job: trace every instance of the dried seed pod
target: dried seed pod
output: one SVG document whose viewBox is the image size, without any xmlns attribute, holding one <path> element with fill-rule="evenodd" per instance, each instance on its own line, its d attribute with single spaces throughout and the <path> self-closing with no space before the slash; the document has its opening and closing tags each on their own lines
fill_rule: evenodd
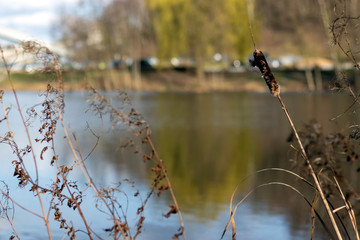
<svg viewBox="0 0 360 240">
<path fill-rule="evenodd" d="M 272 73 L 270 68 L 263 53 L 259 50 L 255 49 L 254 53 L 253 51 L 254 60 L 249 60 L 250 64 L 254 67 L 258 67 L 261 72 L 264 79 L 272 95 L 277 96 L 280 94 L 280 87 L 277 82 L 273 74 Z"/>
</svg>

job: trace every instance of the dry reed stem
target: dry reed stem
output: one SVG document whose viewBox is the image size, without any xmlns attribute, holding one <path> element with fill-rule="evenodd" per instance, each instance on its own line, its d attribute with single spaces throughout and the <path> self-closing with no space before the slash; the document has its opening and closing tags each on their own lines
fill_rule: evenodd
<svg viewBox="0 0 360 240">
<path fill-rule="evenodd" d="M 304 148 L 297 131 L 290 116 L 286 107 L 279 94 L 277 97 L 288 120 L 294 133 L 300 147 L 303 156 L 310 171 L 310 173 L 315 183 L 317 191 L 319 192 L 320 196 L 325 207 L 332 224 L 337 236 L 339 240 L 342 240 L 342 237 L 334 217 L 331 209 L 323 191 L 319 180 L 312 166 Z"/>
<path fill-rule="evenodd" d="M 284 169 L 280 168 L 266 168 L 264 169 L 258 170 L 248 175 L 243 179 L 241 181 L 236 187 L 234 191 L 232 193 L 230 200 L 229 209 L 231 215 L 232 210 L 232 206 L 235 195 L 239 186 L 249 178 L 257 174 L 268 171 L 279 171 L 291 174 L 292 175 L 301 180 L 307 184 L 311 187 L 315 189 L 316 189 L 314 185 L 304 178 L 297 174 L 289 170 Z"/>
<path fill-rule="evenodd" d="M 309 181 L 297 174 L 291 171 L 285 169 L 279 168 L 265 168 L 267 169 L 262 169 L 254 172 L 243 179 L 241 181 L 236 187 L 231 196 L 229 206 L 230 216 L 232 216 L 233 212 L 233 201 L 238 188 L 239 188 L 239 186 L 249 178 L 257 174 L 267 171 L 279 171 L 283 172 L 288 173 L 298 178 L 310 186 L 315 189 L 315 185 L 314 187 Z M 233 217 L 231 217 L 232 229 L 232 239 L 236 239 L 236 228 L 235 221 Z M 226 228 L 225 231 L 226 233 Z"/>
<path fill-rule="evenodd" d="M 318 201 L 318 198 L 316 193 L 315 195 L 312 206 L 311 207 L 312 223 L 311 239 L 312 240 L 314 235 L 315 225 L 315 207 Z"/>
<path fill-rule="evenodd" d="M 346 199 L 340 186 L 335 175 L 333 177 L 335 181 L 337 188 L 341 195 L 343 202 L 344 200 L 345 206 L 344 206 L 346 209 L 352 224 L 352 226 L 356 236 L 356 239 L 359 240 L 359 234 L 357 226 L 356 217 L 354 213 L 353 209 L 350 202 Z"/>
<path fill-rule="evenodd" d="M 178 214 L 181 226 L 181 232 L 183 236 L 183 239 L 186 240 L 186 237 L 184 224 L 181 212 L 174 192 L 171 184 L 170 179 L 164 166 L 164 164 L 155 148 L 150 135 L 149 129 L 148 128 L 147 134 L 147 138 L 156 158 L 161 165 L 162 166 L 161 170 L 164 175 L 169 188 L 170 193 L 172 197 L 172 199 L 176 208 L 177 214 Z"/>
<path fill-rule="evenodd" d="M 23 123 L 28 140 L 29 145 L 31 150 L 36 174 L 36 178 L 35 182 L 37 186 L 39 185 L 39 176 L 38 171 L 37 160 L 32 143 L 31 137 L 24 117 L 23 115 L 14 85 L 11 74 L 10 69 L 7 64 L 7 62 L 5 59 L 3 49 L 1 48 L 2 61 L 3 61 L 7 74 L 16 102 L 17 109 L 21 118 L 22 123 Z M 48 234 L 50 240 L 52 240 L 52 235 L 50 229 L 49 223 L 43 202 L 38 188 L 39 187 L 35 187 L 39 201 L 41 209 L 42 209 L 43 217 L 47 230 Z M 11 137 L 14 138 L 14 136 Z"/>
<path fill-rule="evenodd" d="M 314 181 L 323 203 L 325 207 L 334 229 L 339 240 L 342 240 L 342 237 L 330 207 L 322 189 L 320 182 L 312 166 L 304 148 L 297 131 L 294 124 L 282 99 L 280 95 L 280 88 L 273 74 L 272 73 L 270 68 L 263 53 L 255 48 L 253 54 L 254 59 L 249 61 L 253 67 L 258 67 L 266 83 L 267 84 L 272 95 L 276 97 L 279 101 L 285 114 L 290 125 L 294 133 L 301 150 L 303 156 L 310 171 L 310 173 Z M 255 42 L 253 46 L 255 47 Z"/>
<path fill-rule="evenodd" d="M 263 187 L 274 185 L 279 185 L 287 187 L 299 194 L 299 195 L 303 197 L 303 198 L 308 204 L 312 209 L 313 204 L 307 199 L 307 197 L 296 188 L 295 187 L 288 184 L 287 183 L 279 182 L 273 181 L 275 182 L 267 182 L 269 183 L 260 184 L 254 187 L 249 191 L 246 194 L 235 206 L 233 210 L 231 211 L 230 218 L 227 223 L 222 235 L 220 239 L 224 239 L 223 238 L 231 222 L 234 221 L 234 216 L 240 204 L 241 204 L 256 190 Z M 331 235 L 330 231 L 326 228 L 326 226 L 323 222 L 321 223 L 325 226 L 325 230 Z M 235 240 L 236 233 L 233 232 L 232 235 L 232 239 Z M 317 216 L 319 216 L 315 210 L 314 210 Z"/>
<path fill-rule="evenodd" d="M 230 219 L 227 225 L 224 230 L 223 234 L 221 238 L 223 238 L 223 237 L 229 226 L 230 221 L 232 224 L 232 239 L 235 240 L 236 238 L 236 229 L 234 217 L 237 208 L 241 203 L 243 200 L 235 206 L 234 211 L 233 208 L 233 201 L 238 188 L 244 182 L 249 178 L 257 174 L 268 171 L 278 171 L 282 172 L 287 173 L 294 176 L 300 180 L 307 184 L 312 188 L 316 190 L 316 187 L 310 182 L 304 178 L 297 174 L 291 171 L 285 169 L 279 168 L 265 168 L 267 169 L 263 169 L 256 171 L 249 175 L 244 178 L 237 186 L 233 192 L 230 201 L 229 209 L 230 211 Z M 324 222 L 321 217 L 313 207 L 313 205 L 306 199 L 305 199 L 309 205 L 312 209 L 312 212 L 314 212 L 323 226 L 326 231 L 329 235 L 330 236 L 332 235 L 330 231 Z M 303 194 L 300 195 L 304 196 Z M 247 198 L 247 196 L 244 197 Z"/>
</svg>

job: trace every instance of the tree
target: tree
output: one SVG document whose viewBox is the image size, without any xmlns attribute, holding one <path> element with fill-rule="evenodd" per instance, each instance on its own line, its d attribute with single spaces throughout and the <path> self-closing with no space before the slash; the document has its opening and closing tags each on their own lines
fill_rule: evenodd
<svg viewBox="0 0 360 240">
<path fill-rule="evenodd" d="M 158 54 L 159 58 L 167 58 L 179 56 L 186 56 L 195 58 L 197 66 L 197 74 L 199 79 L 203 79 L 205 63 L 216 53 L 220 53 L 238 58 L 247 56 L 252 46 L 249 28 L 249 23 L 248 10 L 246 4 L 246 0 L 215 0 L 211 1 L 195 0 L 192 1 L 188 0 L 147 0 L 147 5 L 155 36 Z"/>
<path fill-rule="evenodd" d="M 139 67 L 136 60 L 144 57 L 144 53 L 148 56 L 153 54 L 156 47 L 156 55 L 161 59 L 169 59 L 173 57 L 187 57 L 196 59 L 197 74 L 200 80 L 204 78 L 204 69 L 207 62 L 217 53 L 234 58 L 245 58 L 251 51 L 252 46 L 249 28 L 249 18 L 254 19 L 253 12 L 249 11 L 247 2 L 252 0 L 216 0 L 210 1 L 194 0 L 113 0 L 103 6 L 98 0 L 87 0 L 82 3 L 94 13 L 90 19 L 87 15 L 63 15 L 61 24 L 63 41 L 69 46 L 77 46 L 74 50 L 74 56 L 85 60 L 102 61 L 109 61 L 124 56 L 130 57 L 135 63 L 133 70 L 134 79 L 138 79 Z M 77 50 L 82 51 L 87 54 L 78 54 Z"/>
<path fill-rule="evenodd" d="M 151 25 L 155 38 L 157 49 L 157 54 L 160 59 L 165 59 L 180 55 L 185 53 L 188 47 L 187 46 L 186 30 L 187 24 L 186 19 L 189 6 L 189 0 L 146 0 L 146 6 L 149 12 L 150 17 Z"/>
<path fill-rule="evenodd" d="M 142 0 L 112 0 L 105 8 L 99 20 L 102 28 L 103 44 L 106 48 L 109 61 L 122 57 L 128 57 L 133 60 L 132 69 L 133 78 L 136 87 L 139 87 L 141 83 L 140 74 L 140 68 L 139 61 L 143 56 L 144 45 L 151 46 L 148 40 L 144 26 L 146 25 L 147 17 Z"/>
</svg>

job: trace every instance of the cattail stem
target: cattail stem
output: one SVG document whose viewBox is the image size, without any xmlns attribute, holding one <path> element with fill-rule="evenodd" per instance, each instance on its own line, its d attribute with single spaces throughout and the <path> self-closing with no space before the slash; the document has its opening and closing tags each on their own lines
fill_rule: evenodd
<svg viewBox="0 0 360 240">
<path fill-rule="evenodd" d="M 254 67 L 258 67 L 272 95 L 276 97 L 279 101 L 282 107 L 294 133 L 299 145 L 301 149 L 302 154 L 310 171 L 310 173 L 315 183 L 317 189 L 319 193 L 325 207 L 337 236 L 339 240 L 343 240 L 341 235 L 337 224 L 334 218 L 333 213 L 331 209 L 323 191 L 319 180 L 313 168 L 304 148 L 300 138 L 293 122 L 284 103 L 281 98 L 280 93 L 280 87 L 271 71 L 269 66 L 263 53 L 260 50 L 256 49 L 253 53 L 254 60 L 249 60 L 250 64 Z"/>
<path fill-rule="evenodd" d="M 281 98 L 280 94 L 278 94 L 277 97 L 282 107 L 294 133 L 300 147 L 302 155 L 306 162 L 310 171 L 311 175 L 314 180 L 317 189 L 319 193 L 325 207 L 327 211 L 332 224 L 339 240 L 343 240 L 334 217 L 331 209 L 323 191 L 319 180 L 313 168 L 304 148 L 300 138 L 293 122 L 284 103 Z"/>
</svg>

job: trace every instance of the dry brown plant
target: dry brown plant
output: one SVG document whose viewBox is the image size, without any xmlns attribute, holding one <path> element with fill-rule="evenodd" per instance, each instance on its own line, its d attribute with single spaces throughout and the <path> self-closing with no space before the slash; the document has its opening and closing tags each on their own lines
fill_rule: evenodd
<svg viewBox="0 0 360 240">
<path fill-rule="evenodd" d="M 251 65 L 259 69 L 269 89 L 271 94 L 277 98 L 281 106 L 292 129 L 292 135 L 290 139 L 298 144 L 299 150 L 293 146 L 299 159 L 302 160 L 298 169 L 306 172 L 303 177 L 291 171 L 280 169 L 283 171 L 290 173 L 299 179 L 309 184 L 315 195 L 314 200 L 310 201 L 304 194 L 293 186 L 283 182 L 270 182 L 256 186 L 249 190 L 242 199 L 233 206 L 234 196 L 237 189 L 235 189 L 230 201 L 230 218 L 224 230 L 222 238 L 229 227 L 232 223 L 232 238 L 236 240 L 236 226 L 234 216 L 239 205 L 252 193 L 259 188 L 271 185 L 282 185 L 293 190 L 303 197 L 310 207 L 313 216 L 312 225 L 312 232 L 311 236 L 313 236 L 315 223 L 314 218 L 316 214 L 319 219 L 331 238 L 335 238 L 322 219 L 315 210 L 318 194 L 325 208 L 327 215 L 330 220 L 332 228 L 335 233 L 337 239 L 343 239 L 343 231 L 346 237 L 355 236 L 356 239 L 360 239 L 359 234 L 355 211 L 348 197 L 357 194 L 341 172 L 337 159 L 335 161 L 338 146 L 342 146 L 345 157 L 349 162 L 353 162 L 359 158 L 355 152 L 353 143 L 351 139 L 346 137 L 341 134 L 337 134 L 325 137 L 321 133 L 320 128 L 317 124 L 309 125 L 310 130 L 307 136 L 300 135 L 295 126 L 283 100 L 280 95 L 280 88 L 269 66 L 263 53 L 255 47 L 255 41 L 254 46 L 253 59 L 249 60 Z M 348 232 L 348 226 L 345 226 L 344 219 L 339 216 L 338 212 L 344 210 L 347 215 L 346 219 L 350 220 L 350 227 L 353 231 L 353 235 Z M 330 191 L 333 198 L 341 201 L 336 202 L 340 206 L 334 206 L 330 199 Z M 308 176 L 312 178 L 311 184 L 303 178 Z M 339 185 L 339 180 L 346 185 L 346 192 L 343 191 L 344 186 Z M 318 154 L 317 158 L 313 159 L 314 152 Z M 351 57 L 355 63 L 355 67 L 358 68 L 355 59 Z M 358 101 L 358 97 L 353 94 L 356 102 Z M 279 169 L 265 169 L 272 171 L 276 171 Z M 336 43 L 341 47 L 340 41 Z M 322 164 L 318 165 L 320 160 Z"/>
<path fill-rule="evenodd" d="M 0 139 L 0 143 L 8 145 L 14 154 L 15 160 L 11 161 L 14 167 L 14 179 L 23 190 L 31 191 L 38 201 L 42 211 L 40 215 L 31 209 L 23 207 L 21 201 L 12 198 L 11 192 L 6 183 L 2 181 L 0 208 L 1 214 L 6 217 L 14 233 L 10 238 L 22 239 L 13 223 L 15 208 L 19 208 L 44 221 L 49 239 L 54 239 L 49 222 L 57 222 L 59 229 L 64 230 L 69 239 L 76 239 L 80 233 L 85 235 L 90 239 L 102 239 L 101 234 L 93 229 L 86 218 L 86 210 L 82 206 L 83 200 L 94 195 L 88 193 L 92 191 L 95 195 L 95 207 L 101 213 L 106 215 L 110 226 L 103 230 L 114 239 L 135 239 L 141 234 L 146 218 L 144 211 L 150 198 L 160 196 L 164 191 L 169 191 L 173 201 L 168 212 L 163 215 L 167 218 L 177 213 L 181 225 L 178 232 L 174 234 L 173 239 L 186 238 L 184 225 L 180 209 L 172 186 L 163 161 L 158 154 L 151 137 L 149 124 L 145 120 L 140 113 L 136 111 L 126 93 L 119 93 L 123 103 L 118 107 L 113 106 L 110 101 L 96 90 L 90 87 L 89 110 L 98 115 L 101 122 L 104 116 L 109 116 L 114 127 L 120 125 L 129 129 L 133 137 L 125 144 L 135 148 L 140 148 L 145 145 L 149 152 L 138 151 L 133 154 L 143 154 L 143 162 L 154 162 L 154 167 L 148 170 L 153 173 L 153 182 L 148 192 L 144 193 L 137 190 L 136 183 L 129 179 L 119 180 L 118 184 L 110 186 L 99 186 L 92 177 L 85 162 L 97 149 L 103 133 L 96 133 L 88 125 L 88 129 L 96 140 L 89 153 L 84 156 L 75 131 L 67 125 L 63 117 L 65 111 L 64 84 L 61 66 L 56 55 L 51 52 L 48 48 L 35 41 L 29 41 L 22 44 L 24 53 L 33 55 L 35 59 L 43 64 L 42 72 L 51 78 L 46 90 L 39 94 L 43 101 L 24 111 L 21 107 L 13 81 L 11 70 L 1 49 L 2 59 L 16 104 L 14 113 L 11 106 L 6 106 L 3 100 L 7 93 L 0 91 L 0 99 L 4 116 L 0 123 L 7 124 L 8 131 Z M 64 135 L 75 162 L 71 164 L 64 164 L 59 159 L 58 147 L 55 141 L 55 135 L 60 127 Z M 27 143 L 25 147 L 19 145 L 17 136 L 12 130 L 12 123 L 8 115 L 18 113 L 25 130 L 27 138 Z M 138 199 L 141 203 L 136 212 L 138 218 L 135 226 L 130 226 L 127 217 L 127 207 L 130 196 Z M 38 161 L 47 161 L 49 165 L 56 169 L 56 173 L 53 177 L 53 182 L 47 182 L 40 178 Z M 64 208 L 72 209 L 82 220 L 84 230 L 74 225 L 71 216 L 65 216 L 63 212 Z M 86 184 L 81 184 L 72 179 L 71 172 L 80 171 L 86 180 Z M 127 183 L 136 192 L 135 194 L 124 192 L 120 186 Z M 38 126 L 38 134 L 30 134 L 29 127 Z M 118 199 L 118 194 L 126 197 L 127 201 L 123 202 Z M 35 146 L 41 148 L 40 154 L 36 154 Z M 32 163 L 28 161 L 28 157 L 32 159 Z M 27 170 L 35 168 L 34 172 Z M 127 147 L 123 145 L 118 147 Z"/>
</svg>

